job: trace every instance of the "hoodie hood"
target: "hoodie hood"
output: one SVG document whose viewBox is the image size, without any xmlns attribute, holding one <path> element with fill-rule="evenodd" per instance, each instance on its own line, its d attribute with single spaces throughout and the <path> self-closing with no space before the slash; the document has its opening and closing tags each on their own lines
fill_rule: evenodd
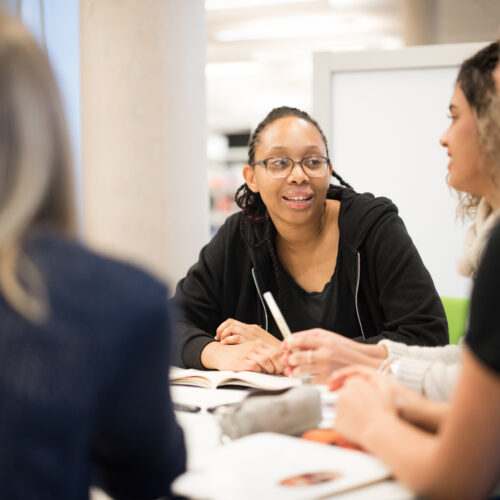
<svg viewBox="0 0 500 500">
<path fill-rule="evenodd" d="M 390 217 L 398 214 L 398 210 L 396 206 L 390 199 L 383 197 L 376 197 L 370 193 L 359 194 L 350 189 L 338 187 L 328 198 L 341 201 L 339 219 L 339 226 L 341 237 L 353 252 L 357 252 L 362 245 L 369 231 L 383 222 L 386 217 Z"/>
<path fill-rule="evenodd" d="M 339 228 L 343 244 L 350 250 L 351 258 L 345 256 L 346 261 L 351 261 L 359 250 L 369 232 L 388 217 L 397 215 L 398 209 L 389 199 L 382 197 L 376 197 L 370 193 L 359 194 L 351 189 L 340 186 L 331 185 L 326 199 L 334 199 L 340 201 Z M 241 219 L 243 213 L 239 212 L 233 216 L 239 221 L 243 238 L 247 245 L 249 253 L 255 272 L 257 281 L 261 290 L 270 290 L 274 292 L 275 284 L 273 266 L 266 239 L 267 223 L 265 219 L 251 222 Z M 348 265 L 351 285 L 354 291 L 356 279 L 356 273 L 353 261 Z"/>
</svg>

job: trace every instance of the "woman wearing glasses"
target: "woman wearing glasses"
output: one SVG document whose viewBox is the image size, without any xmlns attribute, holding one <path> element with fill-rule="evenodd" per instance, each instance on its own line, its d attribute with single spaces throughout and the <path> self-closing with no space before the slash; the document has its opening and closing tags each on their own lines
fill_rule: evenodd
<svg viewBox="0 0 500 500">
<path fill-rule="evenodd" d="M 199 260 L 177 286 L 176 297 L 179 306 L 177 329 L 181 339 L 179 364 L 189 367 L 237 371 L 246 370 L 281 373 L 281 336 L 262 299 L 263 292 L 272 291 L 292 331 L 321 327 L 364 343 L 375 343 L 383 337 L 411 344 L 434 345 L 447 343 L 447 329 L 444 311 L 432 281 L 407 233 L 394 205 L 388 199 L 355 193 L 333 169 L 328 156 L 327 141 L 317 123 L 304 112 L 294 108 L 281 107 L 272 110 L 258 126 L 250 139 L 248 164 L 243 169 L 245 183 L 236 194 L 236 201 L 242 210 L 228 219 L 209 244 L 202 249 Z M 332 174 L 341 185 L 329 184 Z"/>
</svg>

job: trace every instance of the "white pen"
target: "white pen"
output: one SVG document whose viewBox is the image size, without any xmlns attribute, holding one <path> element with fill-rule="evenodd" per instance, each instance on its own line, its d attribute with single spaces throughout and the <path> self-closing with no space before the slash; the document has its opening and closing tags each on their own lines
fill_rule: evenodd
<svg viewBox="0 0 500 500">
<path fill-rule="evenodd" d="M 291 332 L 271 292 L 269 291 L 262 294 L 267 303 L 273 316 L 282 335 L 285 340 L 291 337 Z"/>
<path fill-rule="evenodd" d="M 289 327 L 274 298 L 271 292 L 269 291 L 263 294 L 263 296 L 266 301 L 275 320 L 282 335 L 285 340 L 291 338 L 292 334 Z M 307 374 L 301 375 L 301 381 L 302 385 L 309 385 L 311 382 L 312 376 Z"/>
</svg>

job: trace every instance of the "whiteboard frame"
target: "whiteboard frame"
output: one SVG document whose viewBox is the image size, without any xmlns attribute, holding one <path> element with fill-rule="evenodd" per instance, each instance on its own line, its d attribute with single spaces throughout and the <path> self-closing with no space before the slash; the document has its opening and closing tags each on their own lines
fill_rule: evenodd
<svg viewBox="0 0 500 500">
<path fill-rule="evenodd" d="M 335 114 L 334 106 L 339 103 L 333 99 L 343 99 L 336 93 L 336 80 L 342 85 L 343 75 L 366 75 L 367 80 L 373 72 L 376 81 L 377 74 L 389 71 L 395 72 L 409 70 L 431 70 L 452 69 L 457 72 L 462 62 L 492 42 L 474 43 L 432 45 L 402 48 L 398 50 L 384 51 L 319 52 L 314 55 L 313 82 L 313 115 L 323 129 L 331 150 L 338 150 L 343 145 L 335 143 L 333 124 L 338 122 L 339 116 Z M 467 297 L 470 293 L 470 281 L 454 273 L 452 282 L 449 277 L 450 270 L 447 266 L 443 271 L 437 264 L 436 252 L 428 246 L 427 240 L 422 238 L 422 231 L 414 229 L 415 244 L 435 281 L 438 292 L 444 295 Z M 461 235 L 450 250 L 450 255 L 457 257 L 465 227 L 457 227 L 450 233 L 453 237 L 460 231 Z M 407 215 L 407 224 L 415 223 L 415 218 Z M 390 196 L 389 191 L 383 193 Z"/>
<path fill-rule="evenodd" d="M 476 43 L 445 44 L 408 47 L 396 50 L 380 50 L 337 52 L 316 52 L 313 57 L 313 116 L 322 128 L 330 144 L 332 140 L 332 78 L 335 73 L 378 70 L 432 68 L 438 68 L 460 66 L 463 61 L 487 45 L 492 42 L 474 42 Z"/>
</svg>

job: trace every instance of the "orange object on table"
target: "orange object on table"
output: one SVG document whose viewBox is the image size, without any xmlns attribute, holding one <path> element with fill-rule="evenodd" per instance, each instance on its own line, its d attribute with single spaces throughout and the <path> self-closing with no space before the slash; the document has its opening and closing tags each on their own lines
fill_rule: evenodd
<svg viewBox="0 0 500 500">
<path fill-rule="evenodd" d="M 330 444 L 358 451 L 366 452 L 364 449 L 358 446 L 342 437 L 339 433 L 332 429 L 312 429 L 305 432 L 301 437 L 304 439 L 321 443 L 326 444 Z"/>
</svg>

